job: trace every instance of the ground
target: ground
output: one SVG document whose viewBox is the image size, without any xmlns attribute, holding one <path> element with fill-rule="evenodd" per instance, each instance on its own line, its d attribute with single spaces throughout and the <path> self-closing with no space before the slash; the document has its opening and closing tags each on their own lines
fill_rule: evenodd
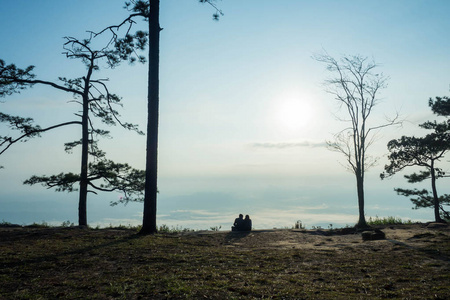
<svg viewBox="0 0 450 300">
<path fill-rule="evenodd" d="M 361 234 L 355 233 L 351 228 L 345 229 L 325 230 L 321 229 L 313 230 L 291 229 L 255 230 L 250 232 L 238 233 L 230 233 L 228 236 L 228 246 L 248 248 L 275 249 L 301 249 L 328 250 L 326 249 L 340 250 L 352 248 L 370 248 L 379 247 L 383 248 L 387 251 L 396 245 L 401 245 L 413 249 L 419 249 L 436 242 L 441 241 L 440 239 L 444 237 L 449 237 L 450 232 L 448 226 L 442 226 L 431 224 L 426 224 L 379 226 L 386 235 L 386 239 L 377 241 L 365 242 L 361 239 Z M 194 232 L 191 234 L 200 235 L 214 234 L 218 232 L 206 231 L 201 232 Z"/>
<path fill-rule="evenodd" d="M 387 235 L 385 240 L 363 241 L 360 234 L 349 229 L 331 230 L 257 230 L 249 232 L 202 231 L 141 236 L 132 230 L 60 228 L 42 228 L 6 227 L 0 228 L 0 299 L 199 299 L 254 299 L 258 298 L 289 299 L 450 299 L 450 231 L 448 226 L 439 226 L 430 224 L 388 226 L 380 229 Z"/>
</svg>

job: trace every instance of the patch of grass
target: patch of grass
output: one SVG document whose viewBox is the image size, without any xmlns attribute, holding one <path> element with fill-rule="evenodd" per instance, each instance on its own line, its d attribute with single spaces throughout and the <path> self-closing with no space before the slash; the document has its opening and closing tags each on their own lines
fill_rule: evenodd
<svg viewBox="0 0 450 300">
<path fill-rule="evenodd" d="M 291 228 L 294 229 L 306 229 L 306 227 L 302 222 L 301 220 L 297 220 L 293 227 Z"/>
<path fill-rule="evenodd" d="M 73 222 L 69 222 L 71 221 L 69 220 L 62 222 L 61 227 L 73 227 L 75 226 Z"/>
<path fill-rule="evenodd" d="M 373 218 L 371 217 L 367 220 L 367 224 L 370 226 L 377 225 L 410 225 L 414 224 L 411 220 L 407 220 L 405 221 L 400 218 L 390 216 L 381 218 L 377 216 Z"/>
<path fill-rule="evenodd" d="M 2 222 L 0 224 L 2 226 L 10 226 L 13 224 L 9 222 L 8 222 L 3 219 L 2 218 Z"/>
<path fill-rule="evenodd" d="M 28 227 L 33 228 L 49 228 L 50 226 L 47 222 L 43 221 L 41 223 L 37 223 L 35 222 L 30 225 L 26 226 Z"/>
<path fill-rule="evenodd" d="M 107 227 L 102 228 L 99 226 L 95 227 L 96 230 L 110 229 L 117 230 L 129 230 L 136 231 L 136 232 L 140 231 L 140 230 L 142 226 L 140 225 L 136 226 L 130 225 L 132 224 L 124 225 L 121 224 L 117 225 L 113 225 L 111 224 Z"/>
<path fill-rule="evenodd" d="M 215 227 L 210 227 L 210 230 L 213 231 L 219 231 L 220 230 L 222 226 L 213 226 Z"/>
<path fill-rule="evenodd" d="M 177 225 L 178 226 L 172 226 L 170 227 L 164 224 L 163 224 L 159 227 L 158 232 L 161 233 L 180 233 L 191 232 L 195 231 L 193 229 L 185 228 L 182 227 Z"/>
</svg>

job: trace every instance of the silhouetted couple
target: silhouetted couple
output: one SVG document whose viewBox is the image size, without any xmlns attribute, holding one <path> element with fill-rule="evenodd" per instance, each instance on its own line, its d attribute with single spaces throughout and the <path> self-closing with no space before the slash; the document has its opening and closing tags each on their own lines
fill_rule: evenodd
<svg viewBox="0 0 450 300">
<path fill-rule="evenodd" d="M 239 218 L 236 218 L 232 227 L 232 231 L 251 231 L 252 227 L 252 222 L 248 214 L 247 216 L 246 214 L 245 219 L 244 219 L 242 214 L 239 214 Z"/>
</svg>

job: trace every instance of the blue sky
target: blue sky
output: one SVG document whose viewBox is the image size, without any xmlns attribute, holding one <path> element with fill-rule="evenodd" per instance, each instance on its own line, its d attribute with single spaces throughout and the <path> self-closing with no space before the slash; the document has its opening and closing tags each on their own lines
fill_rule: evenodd
<svg viewBox="0 0 450 300">
<path fill-rule="evenodd" d="M 401 174 L 388 181 L 379 181 L 379 175 L 386 161 L 386 142 L 402 135 L 423 134 L 416 125 L 432 117 L 427 104 L 429 97 L 449 95 L 450 75 L 448 1 L 307 1 L 225 0 L 216 2 L 224 13 L 219 22 L 212 21 L 213 9 L 194 0 L 161 0 L 161 13 L 160 120 L 158 223 L 200 229 L 221 226 L 226 230 L 238 213 L 250 214 L 255 228 L 266 228 L 292 226 L 299 219 L 308 226 L 351 225 L 357 221 L 357 202 L 354 176 L 345 170 L 343 157 L 326 149 L 323 144 L 346 125 L 333 118 L 340 110 L 321 83 L 331 75 L 312 56 L 325 50 L 332 56 L 359 54 L 372 58 L 380 65 L 378 70 L 390 77 L 387 88 L 381 92 L 382 103 L 377 107 L 374 123 L 398 110 L 405 120 L 403 127 L 382 131 L 370 154 L 380 157 L 380 163 L 366 174 L 366 216 L 391 216 L 424 221 L 433 219 L 432 210 L 411 210 L 412 204 L 408 199 L 395 194 L 393 187 L 410 187 Z M 40 79 L 55 80 L 61 76 L 74 77 L 83 76 L 83 66 L 61 54 L 64 36 L 87 37 L 86 30 L 97 30 L 123 19 L 127 14 L 122 0 L 18 1 L 4 1 L 0 15 L 0 58 L 21 67 L 36 65 L 35 72 Z M 39 186 L 23 186 L 22 182 L 34 174 L 56 174 L 63 171 L 79 171 L 79 155 L 64 153 L 63 143 L 79 139 L 79 128 L 71 128 L 45 133 L 42 138 L 19 144 L 0 157 L 0 203 L 0 220 L 22 224 L 45 221 L 57 224 L 67 220 L 77 222 L 77 194 L 57 193 Z M 69 103 L 71 95 L 38 86 L 2 100 L 1 112 L 33 117 L 41 127 L 72 118 L 77 107 Z M 125 63 L 113 70 L 100 71 L 96 76 L 109 79 L 115 93 L 123 97 L 124 109 L 120 112 L 126 121 L 137 123 L 144 129 L 146 125 L 146 65 L 129 65 Z M 142 205 L 138 203 L 109 207 L 109 201 L 118 199 L 118 194 L 89 195 L 88 222 L 92 225 L 137 224 L 141 222 Z M 145 138 L 118 128 L 111 128 L 113 139 L 102 141 L 100 145 L 112 159 L 143 168 L 145 159 Z M 449 193 L 448 182 L 442 181 L 438 186 L 440 193 Z"/>
</svg>

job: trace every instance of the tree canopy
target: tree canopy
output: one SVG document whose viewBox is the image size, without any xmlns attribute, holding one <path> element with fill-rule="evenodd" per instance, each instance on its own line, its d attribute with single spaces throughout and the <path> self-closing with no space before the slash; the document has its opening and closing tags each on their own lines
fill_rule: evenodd
<svg viewBox="0 0 450 300">
<path fill-rule="evenodd" d="M 398 194 L 412 198 L 411 199 L 416 208 L 430 207 L 434 208 L 435 222 L 442 222 L 444 218 L 449 218 L 448 212 L 444 209 L 444 205 L 450 205 L 450 195 L 438 195 L 436 180 L 440 178 L 447 177 L 443 169 L 438 167 L 439 162 L 443 159 L 450 149 L 450 122 L 447 120 L 443 122 L 429 121 L 419 125 L 419 126 L 432 132 L 422 137 L 406 136 L 389 141 L 387 146 L 389 151 L 389 164 L 385 165 L 385 171 L 380 175 L 382 179 L 392 176 L 405 169 L 416 166 L 425 169 L 404 176 L 409 183 L 418 183 L 426 180 L 430 180 L 431 188 L 431 193 L 425 189 L 408 189 L 396 188 L 395 190 Z M 434 113 L 438 115 L 448 115 L 449 99 L 445 97 L 441 98 L 437 97 L 435 102 L 431 98 L 429 104 Z"/>
</svg>

